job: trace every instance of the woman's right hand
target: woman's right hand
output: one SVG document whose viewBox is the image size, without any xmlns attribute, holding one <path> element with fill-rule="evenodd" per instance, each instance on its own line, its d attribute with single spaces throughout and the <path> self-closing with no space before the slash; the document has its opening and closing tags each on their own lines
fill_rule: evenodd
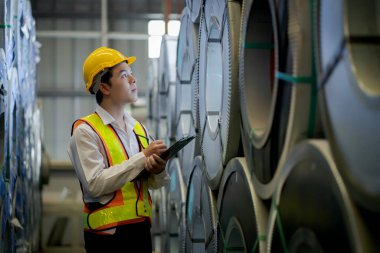
<svg viewBox="0 0 380 253">
<path fill-rule="evenodd" d="M 146 157 L 149 157 L 153 155 L 153 154 L 157 154 L 158 156 L 162 154 L 167 148 L 163 141 L 161 140 L 158 140 L 151 142 L 147 148 L 143 149 L 143 151 L 142 151 Z"/>
</svg>

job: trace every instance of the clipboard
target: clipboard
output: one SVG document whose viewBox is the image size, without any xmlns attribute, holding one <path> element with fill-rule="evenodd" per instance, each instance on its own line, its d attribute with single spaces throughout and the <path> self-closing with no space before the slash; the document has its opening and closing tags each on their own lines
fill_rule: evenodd
<svg viewBox="0 0 380 253">
<path fill-rule="evenodd" d="M 166 160 L 168 160 L 173 157 L 182 149 L 188 144 L 196 137 L 194 136 L 187 136 L 189 137 L 184 137 L 179 140 L 176 142 L 171 146 L 163 153 L 159 156 L 163 159 Z"/>
</svg>

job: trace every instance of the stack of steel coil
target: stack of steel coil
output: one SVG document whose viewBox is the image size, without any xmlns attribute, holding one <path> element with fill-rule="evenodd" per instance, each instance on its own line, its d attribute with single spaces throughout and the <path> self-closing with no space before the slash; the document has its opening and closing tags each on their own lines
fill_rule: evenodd
<svg viewBox="0 0 380 253">
<path fill-rule="evenodd" d="M 37 252 L 39 248 L 39 235 L 41 216 L 41 181 L 40 177 L 41 157 L 41 118 L 39 107 L 36 103 L 36 65 L 39 59 L 38 45 L 35 32 L 35 24 L 31 11 L 30 1 L 7 0 L 9 1 L 2 1 L 1 10 L 2 15 L 0 43 L 0 96 L 1 134 L 0 138 L 1 152 L 0 200 L 1 206 L 0 250 L 6 252 Z"/>
<path fill-rule="evenodd" d="M 166 125 L 175 125 L 175 132 L 160 138 L 196 135 L 196 139 L 168 163 L 167 169 L 172 175 L 171 186 L 164 191 L 166 201 L 165 220 L 167 227 L 164 252 L 380 252 L 379 216 L 380 212 L 379 163 L 377 157 L 380 140 L 379 85 L 380 52 L 378 15 L 380 4 L 375 0 L 361 2 L 346 0 L 331 1 L 323 0 L 242 0 L 238 1 L 202 0 L 188 0 L 181 16 L 181 27 L 177 46 L 176 117 Z M 179 231 L 176 235 L 176 250 L 170 247 L 170 234 L 174 231 Z M 173 198 L 173 186 L 177 191 Z M 184 191 L 187 199 L 181 197 Z M 187 232 L 183 238 L 183 228 Z M 174 224 L 169 224 L 175 218 Z"/>
</svg>

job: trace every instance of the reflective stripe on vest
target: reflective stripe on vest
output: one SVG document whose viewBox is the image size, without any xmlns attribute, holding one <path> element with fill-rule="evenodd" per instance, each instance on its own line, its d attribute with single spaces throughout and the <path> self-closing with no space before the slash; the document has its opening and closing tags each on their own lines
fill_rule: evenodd
<svg viewBox="0 0 380 253">
<path fill-rule="evenodd" d="M 84 229 L 94 231 L 103 231 L 120 225 L 139 222 L 147 218 L 151 218 L 151 201 L 148 190 L 147 178 L 140 178 L 138 182 L 128 182 L 120 189 L 116 191 L 114 196 L 111 201 L 104 205 L 96 202 L 97 208 L 89 208 L 90 204 L 85 203 L 83 217 L 84 225 Z M 128 159 L 127 153 L 118 135 L 111 125 L 104 125 L 98 114 L 95 113 L 77 120 L 73 125 L 73 130 L 82 123 L 88 124 L 97 134 L 100 138 L 106 152 L 109 166 L 117 165 Z M 147 134 L 141 123 L 137 122 L 133 130 L 140 146 L 140 150 L 146 148 L 149 144 Z"/>
</svg>

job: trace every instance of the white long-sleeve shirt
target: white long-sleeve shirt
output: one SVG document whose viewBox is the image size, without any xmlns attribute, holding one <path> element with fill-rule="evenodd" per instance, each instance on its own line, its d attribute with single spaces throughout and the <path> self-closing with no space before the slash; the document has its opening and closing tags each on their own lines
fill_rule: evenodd
<svg viewBox="0 0 380 253">
<path fill-rule="evenodd" d="M 68 153 L 74 168 L 82 186 L 84 202 L 94 202 L 107 203 L 113 196 L 113 192 L 121 188 L 125 183 L 134 179 L 144 168 L 146 158 L 143 152 L 139 152 L 139 145 L 133 131 L 136 120 L 125 112 L 124 119 L 127 131 L 118 126 L 115 119 L 104 109 L 100 106 L 96 106 L 96 111 L 105 125 L 111 124 L 120 138 L 127 152 L 129 159 L 120 164 L 108 167 L 106 153 L 99 137 L 88 124 L 80 124 L 75 130 L 69 142 Z M 171 180 L 165 169 L 162 173 L 156 175 L 151 173 L 148 179 L 148 186 L 154 189 L 162 187 Z"/>
</svg>

